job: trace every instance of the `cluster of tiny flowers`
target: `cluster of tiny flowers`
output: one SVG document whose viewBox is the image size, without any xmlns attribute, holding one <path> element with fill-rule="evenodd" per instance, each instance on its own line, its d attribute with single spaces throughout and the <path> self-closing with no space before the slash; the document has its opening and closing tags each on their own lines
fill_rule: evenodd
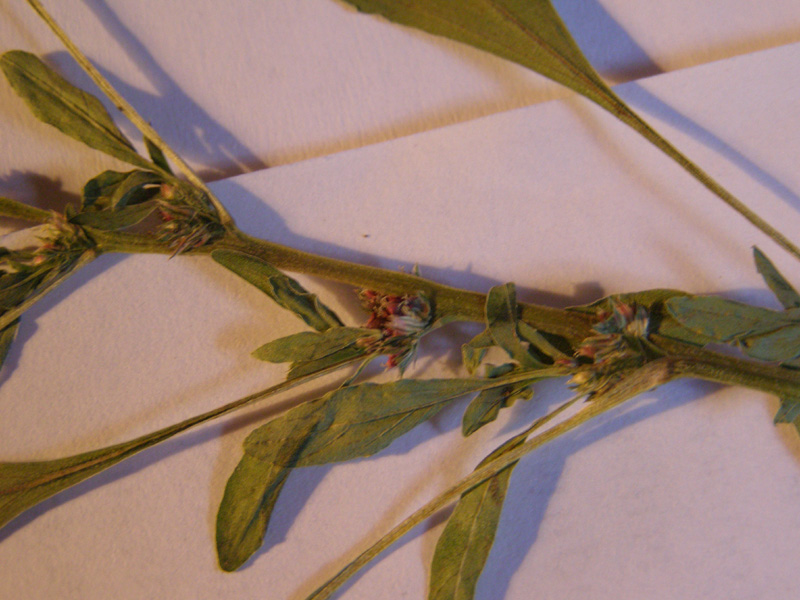
<svg viewBox="0 0 800 600">
<path fill-rule="evenodd" d="M 219 237 L 224 231 L 213 208 L 197 201 L 190 202 L 184 192 L 178 190 L 173 184 L 161 184 L 161 188 L 158 200 L 158 212 L 163 223 L 159 229 L 159 238 L 168 244 L 174 251 L 173 256 L 207 244 Z"/>
<path fill-rule="evenodd" d="M 612 311 L 598 310 L 598 323 L 592 328 L 597 334 L 588 337 L 578 346 L 573 359 L 560 359 L 560 364 L 577 370 L 569 383 L 580 392 L 591 395 L 601 391 L 616 380 L 621 371 L 632 366 L 640 366 L 645 360 L 643 343 L 649 333 L 650 320 L 648 312 L 644 307 L 613 300 Z"/>
<path fill-rule="evenodd" d="M 359 295 L 363 308 L 371 314 L 364 327 L 380 331 L 379 335 L 362 338 L 359 343 L 373 352 L 389 354 L 387 367 L 399 366 L 402 370 L 412 358 L 419 337 L 430 325 L 432 318 L 431 306 L 424 294 L 387 295 L 371 290 L 362 290 Z"/>
<path fill-rule="evenodd" d="M 24 271 L 39 270 L 71 261 L 79 255 L 93 246 L 92 242 L 88 239 L 81 228 L 68 222 L 64 215 L 53 213 L 50 222 L 45 226 L 42 234 L 38 236 L 39 244 L 32 250 L 6 252 L 0 259 L 0 270 L 9 273 Z"/>
</svg>

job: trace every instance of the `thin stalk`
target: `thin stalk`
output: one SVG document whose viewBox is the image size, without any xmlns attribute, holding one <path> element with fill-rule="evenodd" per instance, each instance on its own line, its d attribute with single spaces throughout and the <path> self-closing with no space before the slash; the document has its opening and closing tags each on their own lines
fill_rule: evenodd
<svg viewBox="0 0 800 600">
<path fill-rule="evenodd" d="M 623 122 L 635 130 L 677 163 L 691 175 L 730 207 L 792 255 L 800 260 L 800 249 L 781 233 L 742 202 L 658 133 L 645 121 L 623 103 L 613 92 L 612 96 L 616 103 L 612 112 Z"/>
<path fill-rule="evenodd" d="M 172 161 L 191 183 L 204 192 L 215 207 L 224 226 L 232 225 L 232 219 L 216 196 L 183 159 L 166 143 L 152 126 L 143 118 L 139 114 L 134 107 L 123 98 L 74 43 L 38 0 L 27 0 L 28 3 L 50 28 L 61 41 L 73 57 L 101 90 L 128 119 L 138 128 L 141 133 L 158 147 L 170 161 Z"/>
</svg>

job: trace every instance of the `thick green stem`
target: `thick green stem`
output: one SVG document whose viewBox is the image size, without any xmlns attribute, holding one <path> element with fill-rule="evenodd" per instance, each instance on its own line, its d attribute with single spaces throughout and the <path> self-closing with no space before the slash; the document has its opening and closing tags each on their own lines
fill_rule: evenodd
<svg viewBox="0 0 800 600">
<path fill-rule="evenodd" d="M 238 232 L 229 234 L 214 244 L 191 252 L 203 254 L 218 249 L 236 250 L 262 259 L 278 268 L 315 276 L 364 288 L 398 294 L 422 291 L 434 300 L 438 316 L 467 321 L 484 322 L 486 296 L 480 293 L 446 286 L 411 274 L 373 267 L 317 255 L 259 239 Z M 739 385 L 783 396 L 800 394 L 800 372 L 773 365 L 728 356 L 657 335 L 653 335 L 651 340 L 668 355 L 681 360 L 681 369 L 693 371 L 685 375 L 731 385 Z M 520 317 L 534 327 L 548 333 L 561 336 L 576 345 L 593 333 L 594 316 L 587 313 L 532 304 L 520 303 Z M 171 253 L 171 249 L 145 236 L 93 231 L 91 235 L 103 252 L 142 252 Z"/>
</svg>

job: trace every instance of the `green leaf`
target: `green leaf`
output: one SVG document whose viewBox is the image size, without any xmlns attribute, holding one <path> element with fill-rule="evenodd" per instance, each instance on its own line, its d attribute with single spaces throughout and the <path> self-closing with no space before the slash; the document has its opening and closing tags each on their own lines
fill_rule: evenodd
<svg viewBox="0 0 800 600">
<path fill-rule="evenodd" d="M 277 339 L 262 346 L 253 352 L 254 357 L 268 362 L 279 363 L 289 362 L 294 363 L 311 361 L 323 358 L 367 336 L 381 334 L 378 330 L 344 327 L 335 327 L 323 332 L 303 332 Z"/>
<path fill-rule="evenodd" d="M 252 432 L 245 441 L 245 452 L 262 459 L 270 457 L 274 446 L 292 443 L 297 431 L 306 431 L 305 423 L 319 424 L 315 433 L 296 458 L 296 466 L 318 465 L 372 455 L 386 447 L 394 440 L 439 412 L 450 400 L 487 387 L 487 380 L 473 379 L 435 379 L 431 380 L 403 380 L 383 384 L 365 383 L 336 390 L 318 399 L 298 406 Z"/>
<path fill-rule="evenodd" d="M 502 348 L 515 360 L 522 366 L 528 368 L 534 368 L 544 366 L 540 361 L 536 360 L 522 343 L 517 332 L 517 316 L 518 310 L 516 300 L 515 287 L 513 283 L 492 287 L 487 296 L 486 305 L 486 312 L 487 326 L 496 344 Z"/>
<path fill-rule="evenodd" d="M 129 176 L 130 172 L 120 172 L 108 170 L 103 172 L 91 179 L 84 185 L 82 197 L 81 212 L 84 212 L 91 208 L 95 208 L 99 210 L 106 209 L 111 207 L 111 198 L 118 186 Z"/>
<path fill-rule="evenodd" d="M 517 332 L 522 340 L 529 344 L 528 351 L 537 354 L 540 361 L 553 361 L 557 359 L 570 357 L 573 352 L 568 343 L 562 338 L 543 333 L 534 328 L 524 321 L 518 321 L 517 326 Z M 564 347 L 564 351 L 553 344 L 556 339 Z"/>
<path fill-rule="evenodd" d="M 362 339 L 380 335 L 379 331 L 367 329 L 340 327 L 333 327 L 323 332 L 303 332 L 275 340 L 260 347 L 252 353 L 255 358 L 270 362 L 281 363 L 292 362 L 288 376 L 289 379 L 300 377 L 366 355 L 368 349 L 356 343 Z"/>
<path fill-rule="evenodd" d="M 800 398 L 796 397 L 785 397 L 780 399 L 780 407 L 774 418 L 774 424 L 785 423 L 793 424 L 799 435 L 800 433 Z"/>
<path fill-rule="evenodd" d="M 243 565 L 251 555 L 262 546 L 273 508 L 286 480 L 292 469 L 245 454 L 229 478 L 218 512 L 216 524 L 216 541 L 218 560 L 221 568 L 226 571 L 234 571 Z"/>
<path fill-rule="evenodd" d="M 86 226 L 101 230 L 110 231 L 118 231 L 132 226 L 142 221 L 155 211 L 157 207 L 156 202 L 147 201 L 122 208 L 121 210 L 112 210 L 95 211 L 80 213 L 74 216 L 70 221 L 81 226 Z"/>
<path fill-rule="evenodd" d="M 469 404 L 463 416 L 462 423 L 462 435 L 468 436 L 487 424 L 494 421 L 497 417 L 501 409 L 511 406 L 517 398 L 530 399 L 532 394 L 529 383 L 517 384 L 485 390 L 479 393 Z"/>
<path fill-rule="evenodd" d="M 162 440 L 162 436 L 152 436 L 147 442 L 144 437 L 125 443 L 60 459 L 45 461 L 10 463 L 0 463 L 0 528 L 26 510 L 61 491 L 66 489 L 108 468 L 150 445 Z"/>
<path fill-rule="evenodd" d="M 800 356 L 800 308 L 795 308 L 784 311 L 775 311 L 717 297 L 689 296 L 670 299 L 667 303 L 667 308 L 672 316 L 682 325 L 711 342 L 738 344 L 747 355 L 760 360 L 782 362 L 791 360 Z"/>
<path fill-rule="evenodd" d="M 407 0 L 400 2 L 393 0 L 345 0 L 362 11 L 379 14 L 393 21 L 468 44 L 525 66 L 586 96 L 611 111 L 619 102 L 583 55 L 564 24 L 548 0 Z"/>
<path fill-rule="evenodd" d="M 324 331 L 332 327 L 342 326 L 340 319 L 313 294 L 308 292 L 296 281 L 261 259 L 234 250 L 216 250 L 211 253 L 214 260 L 241 277 L 265 293 L 281 306 L 293 312 L 310 326 L 318 331 Z"/>
<path fill-rule="evenodd" d="M 5 197 L 0 196 L 0 216 L 7 217 L 16 218 L 39 223 L 45 223 L 49 221 L 51 217 L 51 213 Z"/>
<path fill-rule="evenodd" d="M 6 52 L 0 59 L 0 66 L 9 82 L 17 93 L 27 104 L 37 118 L 57 128 L 67 135 L 116 158 L 144 168 L 153 167 L 148 161 L 137 154 L 134 148 L 117 127 L 100 101 L 93 96 L 72 85 L 32 54 L 17 50 Z"/>
<path fill-rule="evenodd" d="M 111 209 L 117 211 L 124 208 L 129 205 L 135 204 L 149 199 L 158 191 L 156 186 L 164 181 L 160 175 L 150 171 L 134 170 L 118 185 L 111 195 L 110 200 L 110 205 Z"/>
<path fill-rule="evenodd" d="M 156 185 L 163 181 L 163 177 L 151 171 L 135 170 L 127 172 L 105 171 L 89 181 L 84 185 L 81 209 L 81 213 L 87 212 L 91 209 L 100 210 L 119 210 L 129 205 L 143 202 L 150 199 L 158 190 Z"/>
<path fill-rule="evenodd" d="M 462 359 L 465 366 L 470 374 L 474 374 L 484 357 L 488 349 L 496 345 L 490 331 L 486 329 L 462 346 Z"/>
<path fill-rule="evenodd" d="M 344 0 L 364 12 L 377 13 L 393 21 L 471 45 L 522 65 L 558 82 L 591 100 L 633 129 L 671 158 L 713 193 L 796 257 L 800 258 L 800 249 L 751 210 L 667 141 L 615 94 L 603 81 L 584 56 L 549 0 L 402 0 Z"/>
<path fill-rule="evenodd" d="M 216 525 L 216 544 L 220 566 L 227 571 L 234 571 L 244 564 L 249 557 L 261 547 L 270 519 L 272 511 L 298 453 L 306 443 L 318 424 L 312 420 L 294 422 L 297 427 L 283 444 L 273 444 L 262 457 L 255 457 L 246 452 L 229 479 L 218 511 Z"/>
<path fill-rule="evenodd" d="M 773 292 L 785 309 L 800 308 L 800 295 L 779 272 L 768 258 L 755 246 L 753 250 L 757 270 L 763 277 L 767 285 Z"/>
<path fill-rule="evenodd" d="M 144 142 L 151 160 L 156 166 L 161 168 L 165 173 L 174 174 L 166 158 L 160 148 L 153 143 L 149 138 L 145 137 Z"/>
<path fill-rule="evenodd" d="M 492 547 L 512 472 L 517 463 L 515 461 L 505 469 L 462 495 L 438 540 L 432 561 L 428 600 L 472 600 L 475 588 Z M 507 441 L 478 464 L 478 469 L 523 444 L 531 431 L 527 430 Z"/>
</svg>

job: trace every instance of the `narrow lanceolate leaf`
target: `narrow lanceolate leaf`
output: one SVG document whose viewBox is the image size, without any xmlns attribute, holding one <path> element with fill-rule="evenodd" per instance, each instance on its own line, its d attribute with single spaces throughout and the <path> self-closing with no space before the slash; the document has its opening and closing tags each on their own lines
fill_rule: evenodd
<svg viewBox="0 0 800 600">
<path fill-rule="evenodd" d="M 332 327 L 343 326 L 341 320 L 313 294 L 304 289 L 298 282 L 261 259 L 240 252 L 229 250 L 216 250 L 211 253 L 214 260 L 241 277 L 265 293 L 281 306 L 293 312 L 310 326 L 318 331 L 324 331 Z"/>
<path fill-rule="evenodd" d="M 800 435 L 800 397 L 785 397 L 780 399 L 780 406 L 774 418 L 774 423 L 792 423 Z"/>
<path fill-rule="evenodd" d="M 480 364 L 485 356 L 489 348 L 496 345 L 493 337 L 488 329 L 486 329 L 462 346 L 462 358 L 464 365 L 470 374 L 474 374 Z"/>
<path fill-rule="evenodd" d="M 667 141 L 620 99 L 603 81 L 584 56 L 549 0 L 344 0 L 364 12 L 377 13 L 393 21 L 471 45 L 522 65 L 558 82 L 591 100 L 631 127 L 666 154 L 721 199 L 792 254 L 800 259 L 800 249 L 757 215 Z"/>
<path fill-rule="evenodd" d="M 534 368 L 544 366 L 534 358 L 523 344 L 517 332 L 517 308 L 515 288 L 513 282 L 491 288 L 487 296 L 486 305 L 486 312 L 487 326 L 496 344 L 502 348 L 515 360 L 522 366 L 528 368 Z"/>
<path fill-rule="evenodd" d="M 530 388 L 531 382 L 523 382 L 481 391 L 469 404 L 462 418 L 462 435 L 468 436 L 487 424 L 495 420 L 501 410 L 510 406 L 519 398 L 530 399 L 532 392 Z"/>
<path fill-rule="evenodd" d="M 159 437 L 148 442 L 140 438 L 132 441 L 102 449 L 64 458 L 46 461 L 13 463 L 0 463 L 0 527 L 29 508 L 58 493 L 104 470 L 163 438 Z"/>
<path fill-rule="evenodd" d="M 785 309 L 800 308 L 800 295 L 781 274 L 767 257 L 755 246 L 753 250 L 757 270 L 763 277 L 767 285 L 773 292 Z"/>
<path fill-rule="evenodd" d="M 45 223 L 49 221 L 51 217 L 51 213 L 11 199 L 0 196 L 0 216 L 7 217 L 16 218 L 39 223 Z"/>
<path fill-rule="evenodd" d="M 0 66 L 13 88 L 28 105 L 37 118 L 57 128 L 64 133 L 94 148 L 126 162 L 145 168 L 152 168 L 151 163 L 139 155 L 114 123 L 104 107 L 97 98 L 72 85 L 32 54 L 16 50 L 5 53 L 0 60 Z"/>
<path fill-rule="evenodd" d="M 795 308 L 784 311 L 776 311 L 749 305 L 716 297 L 688 296 L 671 298 L 667 303 L 668 312 L 683 326 L 712 341 L 739 345 L 746 354 L 759 360 L 783 362 L 792 360 L 800 356 L 800 308 Z"/>
<path fill-rule="evenodd" d="M 298 406 L 254 431 L 245 441 L 245 452 L 262 459 L 273 456 L 275 446 L 294 442 L 298 431 L 302 432 L 307 429 L 301 424 L 311 422 L 318 428 L 295 458 L 294 466 L 318 465 L 369 456 L 385 448 L 394 440 L 436 414 L 451 400 L 486 387 L 488 381 L 477 379 L 435 379 L 431 380 L 404 380 L 383 384 L 366 383 L 336 390 L 316 400 Z"/>
<path fill-rule="evenodd" d="M 522 340 L 529 344 L 529 352 L 537 354 L 540 360 L 547 360 L 551 361 L 571 357 L 574 351 L 563 338 L 558 338 L 561 349 L 555 345 L 556 337 L 547 335 L 537 330 L 524 321 L 518 321 L 517 326 L 517 332 Z"/>
<path fill-rule="evenodd" d="M 168 162 L 161 149 L 148 138 L 144 138 L 145 145 L 153 163 L 167 173 L 172 174 L 173 172 Z"/>
<path fill-rule="evenodd" d="M 270 362 L 280 363 L 291 362 L 291 367 L 288 376 L 291 379 L 311 373 L 345 361 L 350 361 L 366 354 L 368 348 L 359 344 L 360 340 L 380 335 L 380 331 L 369 329 L 342 327 L 333 327 L 323 332 L 303 332 L 275 340 L 260 347 L 252 353 L 255 358 Z"/>
<path fill-rule="evenodd" d="M 462 495 L 438 540 L 431 566 L 431 574 L 428 600 L 472 600 L 475 588 L 492 547 L 512 472 L 516 462 Z M 526 431 L 507 441 L 484 459 L 477 468 L 482 467 L 525 442 L 530 432 Z"/>
<path fill-rule="evenodd" d="M 95 211 L 80 213 L 71 218 L 70 222 L 83 226 L 86 226 L 101 230 L 110 231 L 118 231 L 130 227 L 141 222 L 156 210 L 157 206 L 153 200 L 131 205 L 118 210 L 111 210 Z"/>
<path fill-rule="evenodd" d="M 312 434 L 317 425 L 313 419 L 295 423 L 296 428 L 283 444 L 275 444 L 260 458 L 246 452 L 229 479 L 218 511 L 216 525 L 216 541 L 219 564 L 225 571 L 237 570 L 255 552 L 262 546 L 273 508 L 286 480 L 290 474 L 297 455 Z"/>
</svg>

